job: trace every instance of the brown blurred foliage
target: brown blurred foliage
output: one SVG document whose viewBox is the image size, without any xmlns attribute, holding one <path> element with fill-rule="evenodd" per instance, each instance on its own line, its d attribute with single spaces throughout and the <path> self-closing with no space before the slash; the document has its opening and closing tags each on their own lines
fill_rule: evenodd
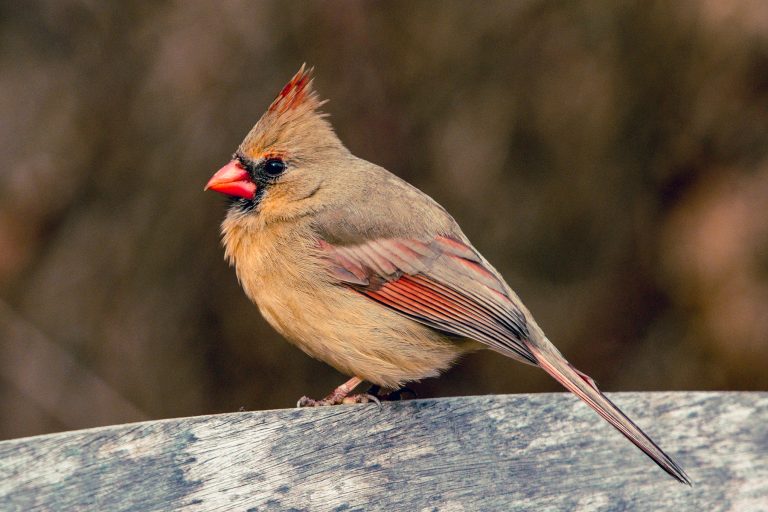
<svg viewBox="0 0 768 512">
<path fill-rule="evenodd" d="M 0 401 L 0 438 L 151 418 L 291 406 L 301 394 L 324 395 L 344 378 L 281 340 L 246 299 L 222 257 L 217 228 L 225 209 L 219 197 L 201 190 L 208 177 L 222 165 L 283 84 L 305 61 L 316 67 L 317 85 L 339 135 L 355 154 L 382 165 L 428 192 L 451 211 L 476 245 L 507 278 L 566 356 L 608 390 L 699 389 L 768 389 L 768 3 L 756 1 L 637 2 L 393 2 L 95 2 L 84 0 L 51 0 L 0 6 Z M 417 386 L 423 396 L 558 390 L 545 374 L 488 352 L 470 357 L 444 377 Z"/>
</svg>

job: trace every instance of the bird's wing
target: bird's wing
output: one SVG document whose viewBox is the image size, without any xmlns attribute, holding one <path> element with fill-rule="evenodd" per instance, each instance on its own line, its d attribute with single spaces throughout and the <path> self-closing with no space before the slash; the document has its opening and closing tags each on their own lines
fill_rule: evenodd
<svg viewBox="0 0 768 512">
<path fill-rule="evenodd" d="M 421 323 L 450 334 L 471 338 L 485 343 L 494 349 L 531 364 L 537 364 L 537 360 L 524 342 L 528 335 L 525 316 L 512 300 L 506 286 L 493 270 L 489 270 L 473 248 L 453 238 L 439 235 L 429 242 L 400 238 L 370 240 L 362 244 L 342 246 L 321 242 L 323 251 L 330 263 L 329 268 L 334 278 L 364 295 Z"/>
<path fill-rule="evenodd" d="M 404 238 L 372 239 L 356 245 L 335 245 L 321 240 L 320 246 L 329 263 L 329 272 L 335 280 L 380 303 L 418 322 L 447 333 L 472 338 L 516 359 L 539 366 L 579 397 L 671 475 L 680 481 L 690 485 L 690 480 L 678 464 L 661 450 L 650 438 L 599 390 L 592 379 L 572 366 L 546 338 L 536 325 L 528 322 L 512 293 L 495 271 L 467 244 L 449 236 L 438 236 L 427 242 Z"/>
</svg>

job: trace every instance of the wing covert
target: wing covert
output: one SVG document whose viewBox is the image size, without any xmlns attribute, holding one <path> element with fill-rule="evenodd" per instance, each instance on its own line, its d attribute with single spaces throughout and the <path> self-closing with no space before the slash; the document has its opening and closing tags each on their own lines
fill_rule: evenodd
<svg viewBox="0 0 768 512">
<path fill-rule="evenodd" d="M 528 336 L 525 316 L 512 299 L 504 282 L 484 261 L 471 246 L 450 237 L 440 236 L 428 242 L 403 238 L 375 239 L 356 245 L 337 246 L 321 241 L 320 246 L 329 261 L 329 271 L 335 279 L 371 299 L 429 327 L 455 335 L 474 339 L 531 364 L 536 364 L 536 358 L 523 342 Z"/>
</svg>

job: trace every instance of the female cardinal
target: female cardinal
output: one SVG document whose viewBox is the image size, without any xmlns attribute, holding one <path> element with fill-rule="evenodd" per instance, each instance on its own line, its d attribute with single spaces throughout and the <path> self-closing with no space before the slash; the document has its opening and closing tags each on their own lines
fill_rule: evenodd
<svg viewBox="0 0 768 512">
<path fill-rule="evenodd" d="M 486 347 L 524 363 L 539 366 L 585 402 L 678 481 L 691 485 L 685 471 L 597 389 L 593 380 L 570 365 L 540 329 L 525 306 L 500 275 L 471 244 L 453 218 L 430 197 L 384 169 L 350 154 L 319 109 L 322 104 L 313 88 L 310 71 L 303 66 L 279 94 L 240 145 L 232 160 L 213 175 L 205 187 L 232 197 L 222 230 L 226 256 L 246 293 L 276 330 L 306 353 L 353 377 L 321 401 L 302 397 L 299 406 L 332 405 L 347 401 L 366 401 L 366 395 L 346 396 L 364 380 L 381 387 L 396 389 L 409 382 L 438 375 L 464 353 Z"/>
</svg>

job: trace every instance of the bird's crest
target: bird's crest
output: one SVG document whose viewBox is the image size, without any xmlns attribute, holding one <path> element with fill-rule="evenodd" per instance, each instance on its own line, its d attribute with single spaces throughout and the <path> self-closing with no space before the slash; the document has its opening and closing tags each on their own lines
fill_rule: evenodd
<svg viewBox="0 0 768 512">
<path fill-rule="evenodd" d="M 307 68 L 306 64 L 302 64 L 301 68 L 283 88 L 269 107 L 268 112 L 275 114 L 284 114 L 296 110 L 307 110 L 314 111 L 325 102 L 319 100 L 317 93 L 313 88 L 313 68 Z"/>
<path fill-rule="evenodd" d="M 331 145 L 341 144 L 335 136 L 329 123 L 325 120 L 326 114 L 320 112 L 318 108 L 326 102 L 321 101 L 313 87 L 312 68 L 307 68 L 305 63 L 283 88 L 241 144 L 239 150 L 243 154 L 255 160 L 262 158 L 268 153 L 291 153 L 306 148 L 327 147 Z"/>
</svg>

